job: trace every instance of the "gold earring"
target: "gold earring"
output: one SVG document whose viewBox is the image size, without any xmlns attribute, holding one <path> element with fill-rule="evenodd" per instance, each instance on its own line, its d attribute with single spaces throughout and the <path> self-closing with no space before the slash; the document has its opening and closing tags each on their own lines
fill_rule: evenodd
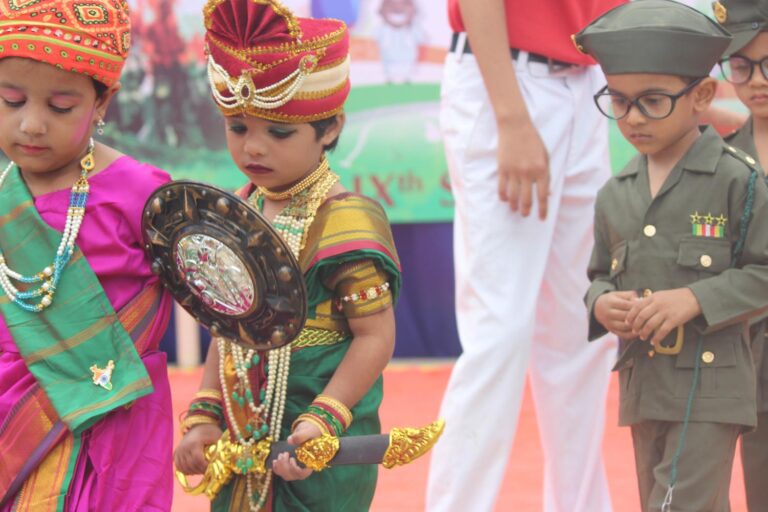
<svg viewBox="0 0 768 512">
<path fill-rule="evenodd" d="M 97 133 L 100 137 L 104 135 L 104 129 L 106 125 L 106 124 L 102 118 L 100 118 L 97 123 Z"/>
</svg>

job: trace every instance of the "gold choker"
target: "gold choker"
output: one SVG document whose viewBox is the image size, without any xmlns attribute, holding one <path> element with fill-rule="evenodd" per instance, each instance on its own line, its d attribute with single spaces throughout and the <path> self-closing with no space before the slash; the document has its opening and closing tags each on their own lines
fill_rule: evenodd
<svg viewBox="0 0 768 512">
<path fill-rule="evenodd" d="M 313 185 L 323 176 L 330 171 L 330 165 L 324 154 L 319 165 L 319 166 L 313 171 L 297 183 L 288 189 L 284 191 L 275 192 L 261 186 L 257 186 L 258 192 L 271 201 L 283 201 L 291 198 Z"/>
</svg>

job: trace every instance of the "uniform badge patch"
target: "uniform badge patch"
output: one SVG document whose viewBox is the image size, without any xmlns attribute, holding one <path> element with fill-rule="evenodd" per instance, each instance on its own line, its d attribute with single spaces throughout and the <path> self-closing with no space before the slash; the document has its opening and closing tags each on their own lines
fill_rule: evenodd
<svg viewBox="0 0 768 512">
<path fill-rule="evenodd" d="M 105 368 L 100 368 L 95 364 L 90 367 L 91 372 L 93 373 L 92 380 L 94 384 L 103 388 L 109 391 L 112 390 L 112 382 L 111 384 L 112 373 L 115 367 L 115 364 L 111 359 Z"/>
<path fill-rule="evenodd" d="M 699 214 L 697 211 L 690 215 L 692 227 L 692 234 L 699 237 L 724 238 L 725 234 L 725 226 L 728 220 L 723 214 L 715 217 L 710 213 L 703 215 Z"/>
</svg>

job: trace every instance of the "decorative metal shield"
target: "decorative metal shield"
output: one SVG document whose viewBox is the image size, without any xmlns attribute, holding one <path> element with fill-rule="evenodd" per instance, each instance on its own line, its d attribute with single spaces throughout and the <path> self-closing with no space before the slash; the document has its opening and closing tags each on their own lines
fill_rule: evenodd
<svg viewBox="0 0 768 512">
<path fill-rule="evenodd" d="M 212 186 L 192 181 L 176 181 L 159 188 L 146 202 L 142 223 L 146 251 L 152 261 L 152 270 L 181 305 L 216 337 L 224 337 L 247 348 L 262 350 L 277 348 L 288 344 L 300 333 L 307 316 L 306 291 L 301 270 L 291 250 L 263 216 L 238 197 Z"/>
</svg>

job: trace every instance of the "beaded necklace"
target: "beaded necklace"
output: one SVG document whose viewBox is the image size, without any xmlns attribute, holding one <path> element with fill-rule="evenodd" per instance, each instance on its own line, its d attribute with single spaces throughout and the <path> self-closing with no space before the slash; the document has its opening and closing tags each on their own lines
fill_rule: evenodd
<svg viewBox="0 0 768 512">
<path fill-rule="evenodd" d="M 50 306 L 53 302 L 54 295 L 62 274 L 74 252 L 75 244 L 85 213 L 85 209 L 89 192 L 88 173 L 94 169 L 95 163 L 93 155 L 94 149 L 94 142 L 92 138 L 89 143 L 87 155 L 80 161 L 81 169 L 80 176 L 71 189 L 69 204 L 64 231 L 52 264 L 46 267 L 34 275 L 26 276 L 11 270 L 0 248 L 0 286 L 11 301 L 24 310 L 35 313 L 39 312 Z M 15 166 L 15 162 L 11 162 L 0 176 L 0 186 L 1 188 L 7 176 Z M 11 280 L 26 284 L 38 286 L 25 291 L 20 291 Z M 37 304 L 33 302 L 38 298 Z"/>
<path fill-rule="evenodd" d="M 250 508 L 251 512 L 259 512 L 266 502 L 272 478 L 272 471 L 268 470 L 263 474 L 255 474 L 248 471 L 254 464 L 250 450 L 259 440 L 268 436 L 271 441 L 278 441 L 284 412 L 291 353 L 291 344 L 268 352 L 265 368 L 266 386 L 259 394 L 259 406 L 254 399 L 249 374 L 250 369 L 262 360 L 256 350 L 248 350 L 220 339 L 218 343 L 219 359 L 219 375 L 224 403 L 235 441 L 245 448 L 243 460 L 238 461 L 238 465 L 245 477 Z M 318 168 L 285 193 L 293 191 L 290 201 L 272 222 L 274 228 L 286 242 L 294 255 L 298 258 L 306 243 L 306 236 L 319 207 L 339 177 L 331 171 L 324 155 Z M 248 423 L 242 433 L 233 413 L 232 400 L 236 401 L 242 408 L 246 407 L 261 424 Z M 225 357 L 231 353 L 237 380 L 236 389 L 228 390 L 225 372 Z M 248 201 L 259 210 L 264 197 L 272 199 L 264 188 L 258 188 Z"/>
</svg>

